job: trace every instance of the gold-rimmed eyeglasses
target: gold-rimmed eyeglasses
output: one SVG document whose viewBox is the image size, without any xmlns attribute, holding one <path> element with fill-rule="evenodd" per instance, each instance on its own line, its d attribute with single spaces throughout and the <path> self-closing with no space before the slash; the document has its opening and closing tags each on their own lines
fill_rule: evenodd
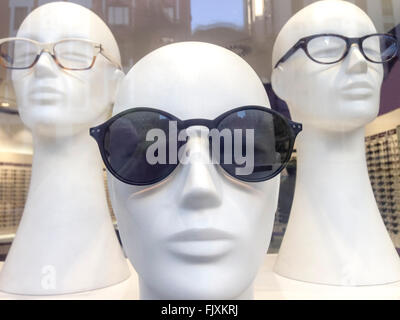
<svg viewBox="0 0 400 320">
<path fill-rule="evenodd" d="M 50 54 L 59 67 L 67 70 L 78 71 L 88 70 L 93 67 L 99 53 L 103 56 L 111 63 L 119 69 L 122 69 L 121 65 L 112 57 L 106 52 L 101 44 L 90 40 L 73 38 L 65 39 L 52 43 L 41 43 L 30 39 L 22 38 L 6 38 L 0 40 L 0 65 L 8 69 L 19 70 L 30 69 L 38 62 L 42 54 L 46 52 Z"/>
</svg>

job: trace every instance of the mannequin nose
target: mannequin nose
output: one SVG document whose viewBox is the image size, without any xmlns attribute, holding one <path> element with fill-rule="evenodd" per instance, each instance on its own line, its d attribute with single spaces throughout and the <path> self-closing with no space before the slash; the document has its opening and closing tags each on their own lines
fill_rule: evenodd
<svg viewBox="0 0 400 320">
<path fill-rule="evenodd" d="M 350 73 L 366 73 L 368 70 L 368 63 L 358 47 L 359 46 L 352 46 L 349 53 L 348 57 L 348 61 L 347 72 Z"/>
<path fill-rule="evenodd" d="M 208 139 L 202 139 L 198 137 L 191 137 L 187 143 L 186 147 L 186 151 L 188 155 L 187 161 L 188 163 L 183 165 L 183 169 L 185 171 L 185 180 L 181 198 L 181 207 L 191 210 L 198 210 L 217 207 L 221 204 L 221 192 L 218 187 L 218 173 L 211 161 L 209 153 L 209 143 Z"/>
<path fill-rule="evenodd" d="M 43 52 L 40 57 L 38 61 L 34 67 L 34 72 L 36 76 L 36 77 L 40 78 L 49 77 L 55 77 L 56 75 L 56 68 L 59 68 L 49 52 Z"/>
</svg>

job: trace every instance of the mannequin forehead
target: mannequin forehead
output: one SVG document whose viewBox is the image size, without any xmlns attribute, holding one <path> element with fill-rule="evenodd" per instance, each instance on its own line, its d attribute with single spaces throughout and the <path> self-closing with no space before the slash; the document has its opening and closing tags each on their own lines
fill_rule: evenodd
<svg viewBox="0 0 400 320">
<path fill-rule="evenodd" d="M 203 118 L 214 119 L 222 113 L 237 107 L 249 105 L 261 105 L 269 108 L 268 98 L 262 83 L 255 72 L 244 60 L 227 49 L 209 44 L 197 42 L 184 42 L 163 47 L 151 53 L 136 64 L 124 79 L 116 103 L 114 114 L 118 114 L 124 110 L 136 107 L 151 107 L 160 109 L 171 113 L 182 119 L 197 118 Z"/>
<path fill-rule="evenodd" d="M 115 40 L 111 32 L 107 26 L 95 13 L 84 7 L 76 4 L 65 2 L 54 2 L 39 7 L 30 13 L 23 22 L 20 27 L 17 36 L 27 38 L 46 43 L 55 42 L 67 38 L 81 38 L 90 40 L 101 43 L 112 53 L 114 57 L 119 58 L 119 51 Z"/>
<path fill-rule="evenodd" d="M 355 5 L 341 0 L 327 0 L 323 1 L 319 1 L 308 6 L 301 10 L 287 22 L 280 32 L 275 43 L 273 53 L 273 65 L 300 39 L 314 34 L 329 33 L 340 34 L 349 37 L 361 37 L 368 34 L 376 33 L 376 29 L 372 21 L 365 12 Z"/>
</svg>

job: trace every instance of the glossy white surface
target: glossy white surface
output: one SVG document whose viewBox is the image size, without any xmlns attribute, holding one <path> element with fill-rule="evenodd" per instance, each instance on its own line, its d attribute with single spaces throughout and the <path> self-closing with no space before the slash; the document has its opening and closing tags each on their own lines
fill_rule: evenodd
<svg viewBox="0 0 400 320">
<path fill-rule="evenodd" d="M 200 137 L 203 127 L 191 127 L 192 132 L 196 135 L 186 145 L 186 151 L 190 153 L 190 164 L 181 165 L 165 180 L 158 184 L 146 187 L 129 186 L 120 182 L 109 174 L 109 180 L 113 203 L 126 253 L 139 274 L 142 299 L 251 299 L 253 295 L 252 283 L 269 245 L 278 198 L 279 177 L 263 183 L 244 183 L 230 177 L 217 165 L 208 165 L 195 159 L 209 158 L 208 138 Z M 137 63 L 122 82 L 116 103 L 114 115 L 134 107 L 154 107 L 171 113 L 183 120 L 197 118 L 213 119 L 225 112 L 237 107 L 254 104 L 269 107 L 269 101 L 262 83 L 248 64 L 238 56 L 221 47 L 199 42 L 185 42 L 167 46 L 153 52 Z"/>
<path fill-rule="evenodd" d="M 364 58 L 357 46 L 353 46 L 348 55 L 342 62 L 331 65 L 318 64 L 309 59 L 302 50 L 297 51 L 291 58 L 274 70 L 272 78 L 273 88 L 282 99 L 286 100 L 294 120 L 303 123 L 304 129 L 297 140 L 298 160 L 297 185 L 290 219 L 275 268 L 276 272 L 289 278 L 315 283 L 349 286 L 386 284 L 400 280 L 400 260 L 384 225 L 374 197 L 368 175 L 365 152 L 364 133 L 366 125 L 377 117 L 379 107 L 380 91 L 383 75 L 383 65 L 370 63 Z M 293 16 L 281 31 L 275 44 L 273 65 L 302 37 L 320 33 L 335 33 L 350 37 L 359 37 L 377 32 L 368 15 L 354 5 L 343 1 L 328 0 L 314 3 Z"/>
<path fill-rule="evenodd" d="M 11 72 L 22 122 L 33 132 L 34 144 L 34 153 L 31 184 L 23 216 L 14 241 L 0 276 L 0 291 L 26 295 L 55 295 L 88 291 L 110 286 L 126 280 L 130 274 L 112 224 L 106 199 L 101 160 L 95 141 L 89 136 L 89 128 L 101 123 L 109 117 L 119 81 L 123 74 L 100 55 L 91 71 L 67 71 L 60 68 L 48 53 L 44 53 L 33 69 Z M 40 7 L 31 13 L 24 21 L 17 35 L 48 43 L 67 38 L 78 37 L 100 42 L 116 57 L 120 57 L 118 47 L 109 29 L 98 16 L 81 6 L 64 2 L 57 2 Z"/>
<path fill-rule="evenodd" d="M 265 255 L 263 263 L 254 282 L 254 296 L 255 300 L 400 300 L 400 282 L 387 285 L 375 286 L 347 287 L 321 285 L 292 280 L 278 275 L 272 271 L 274 265 L 276 261 L 277 255 Z M 106 299 L 117 300 L 139 300 L 139 286 L 138 277 L 132 266 L 130 265 L 132 275 L 130 279 L 120 284 L 103 289 L 77 294 L 48 297 L 40 297 L 8 295 L 0 293 L 0 300 L 31 299 L 37 300 L 48 299 L 55 300 L 59 299 L 64 300 L 102 300 Z M 4 265 L 0 262 L 0 268 Z"/>
</svg>

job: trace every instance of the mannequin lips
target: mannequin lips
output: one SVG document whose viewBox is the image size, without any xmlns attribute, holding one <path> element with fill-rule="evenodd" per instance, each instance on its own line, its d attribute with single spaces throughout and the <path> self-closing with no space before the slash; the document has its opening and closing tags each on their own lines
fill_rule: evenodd
<svg viewBox="0 0 400 320">
<path fill-rule="evenodd" d="M 49 86 L 43 87 L 45 86 L 41 87 L 38 87 L 31 89 L 29 93 L 29 97 L 36 100 L 46 100 L 58 98 L 62 96 L 64 94 L 58 90 L 52 87 L 47 87 Z"/>
<path fill-rule="evenodd" d="M 234 238 L 229 234 L 225 232 L 215 229 L 190 229 L 176 234 L 169 238 L 170 241 L 188 242 L 203 241 L 211 241 L 224 240 L 228 240 Z"/>
<path fill-rule="evenodd" d="M 189 259 L 190 261 L 203 262 L 213 261 L 218 258 L 223 256 L 233 248 L 233 243 L 234 237 L 228 233 L 217 229 L 189 229 L 175 234 L 168 238 L 167 245 L 170 250 L 179 257 Z"/>
<path fill-rule="evenodd" d="M 374 93 L 374 89 L 371 83 L 367 81 L 363 80 L 365 81 L 356 81 L 351 83 L 347 85 L 342 88 L 342 92 L 345 96 L 356 97 L 358 96 L 363 97 L 369 96 L 373 94 Z"/>
</svg>

